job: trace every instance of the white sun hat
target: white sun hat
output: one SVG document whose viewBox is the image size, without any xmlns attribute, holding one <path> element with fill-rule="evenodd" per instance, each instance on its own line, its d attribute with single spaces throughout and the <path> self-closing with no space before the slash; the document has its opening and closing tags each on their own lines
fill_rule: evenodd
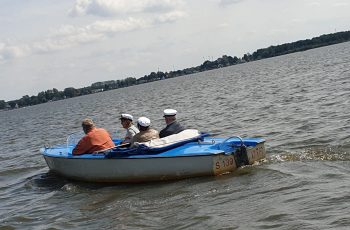
<svg viewBox="0 0 350 230">
<path fill-rule="evenodd" d="M 121 119 L 127 119 L 132 121 L 133 120 L 133 116 L 129 114 L 121 114 L 120 120 Z"/>
<path fill-rule="evenodd" d="M 140 117 L 137 122 L 138 122 L 139 125 L 143 127 L 147 127 L 150 126 L 151 122 L 150 119 L 149 119 L 146 117 Z"/>
<path fill-rule="evenodd" d="M 165 109 L 164 112 L 164 116 L 173 116 L 177 114 L 177 111 L 174 109 Z"/>
</svg>

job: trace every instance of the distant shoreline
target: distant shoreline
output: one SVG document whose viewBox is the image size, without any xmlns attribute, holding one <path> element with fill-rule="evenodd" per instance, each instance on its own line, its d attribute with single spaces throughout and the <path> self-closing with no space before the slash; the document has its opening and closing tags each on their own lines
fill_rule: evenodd
<svg viewBox="0 0 350 230">
<path fill-rule="evenodd" d="M 180 70 L 165 72 L 152 72 L 148 75 L 137 79 L 133 77 L 129 77 L 121 80 L 113 80 L 100 82 L 96 82 L 86 87 L 76 89 L 72 87 L 65 88 L 63 91 L 59 91 L 55 88 L 40 92 L 37 96 L 30 96 L 26 95 L 19 99 L 10 101 L 0 100 L 0 110 L 9 110 L 44 103 L 59 100 L 106 91 L 121 88 L 128 87 L 134 85 L 142 84 L 154 81 L 162 80 L 186 75 L 220 68 L 239 64 L 254 61 L 287 54 L 304 51 L 316 48 L 350 41 L 350 31 L 343 31 L 345 32 L 340 32 L 322 35 L 311 39 L 300 40 L 295 42 L 273 46 L 256 50 L 253 54 L 247 53 L 241 58 L 224 55 L 216 60 L 212 61 L 206 60 L 201 65 Z"/>
</svg>

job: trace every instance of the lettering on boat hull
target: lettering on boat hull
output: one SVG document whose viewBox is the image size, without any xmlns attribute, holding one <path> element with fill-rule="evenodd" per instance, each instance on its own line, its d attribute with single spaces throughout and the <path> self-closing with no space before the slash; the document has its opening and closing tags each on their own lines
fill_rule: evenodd
<svg viewBox="0 0 350 230">
<path fill-rule="evenodd" d="M 213 169 L 214 175 L 219 175 L 225 173 L 234 171 L 237 167 L 235 162 L 234 155 L 232 154 L 228 155 L 220 154 L 213 157 Z"/>
<path fill-rule="evenodd" d="M 264 158 L 265 158 L 266 154 L 265 148 L 263 143 L 259 143 L 254 147 L 247 147 L 247 151 L 249 162 L 249 164 L 253 164 L 256 161 L 258 161 Z"/>
</svg>

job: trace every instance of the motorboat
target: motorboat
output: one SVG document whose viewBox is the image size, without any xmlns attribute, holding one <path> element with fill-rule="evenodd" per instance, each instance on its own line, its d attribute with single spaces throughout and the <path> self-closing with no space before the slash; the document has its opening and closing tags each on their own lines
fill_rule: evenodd
<svg viewBox="0 0 350 230">
<path fill-rule="evenodd" d="M 265 140 L 261 138 L 242 138 L 238 136 L 233 136 L 226 138 L 211 137 L 209 134 L 200 132 L 194 129 L 187 129 L 179 133 L 166 137 L 152 140 L 148 142 L 136 143 L 132 147 L 122 144 L 120 139 L 113 140 L 117 147 L 99 152 L 77 155 L 72 155 L 72 151 L 76 144 L 69 141 L 65 144 L 42 148 L 41 152 L 50 170 L 51 171 L 65 177 L 75 180 L 93 182 L 133 183 L 137 182 L 158 181 L 179 179 L 202 176 L 215 176 L 232 172 L 238 168 L 247 165 L 251 165 L 255 162 L 264 159 L 266 154 L 264 145 Z"/>
</svg>

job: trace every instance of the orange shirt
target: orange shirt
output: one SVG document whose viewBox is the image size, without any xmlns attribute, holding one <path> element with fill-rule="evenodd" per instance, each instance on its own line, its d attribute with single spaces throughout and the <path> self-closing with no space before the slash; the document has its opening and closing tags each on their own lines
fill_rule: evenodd
<svg viewBox="0 0 350 230">
<path fill-rule="evenodd" d="M 91 153 L 115 147 L 115 145 L 107 131 L 101 128 L 94 128 L 91 130 L 81 139 L 73 150 L 72 154 L 74 155 L 78 155 L 86 153 Z"/>
</svg>

